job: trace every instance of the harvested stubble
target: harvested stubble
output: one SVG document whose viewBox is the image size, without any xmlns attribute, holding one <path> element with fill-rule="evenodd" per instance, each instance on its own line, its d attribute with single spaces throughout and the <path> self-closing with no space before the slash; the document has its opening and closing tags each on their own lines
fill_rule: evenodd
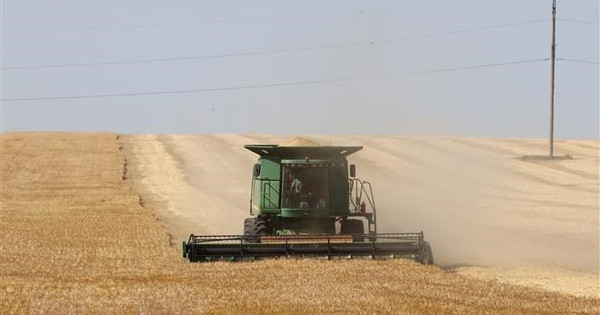
<svg viewBox="0 0 600 315">
<path fill-rule="evenodd" d="M 219 263 L 188 265 L 181 260 L 176 250 L 169 246 L 167 235 L 153 213 L 139 206 L 139 198 L 122 180 L 124 161 L 113 134 L 35 133 L 11 133 L 2 135 L 2 161 L 1 266 L 0 313 L 230 313 L 455 313 L 536 313 L 600 313 L 599 300 L 574 297 L 487 281 L 475 280 L 405 261 L 339 261 L 279 260 L 249 263 Z"/>
</svg>

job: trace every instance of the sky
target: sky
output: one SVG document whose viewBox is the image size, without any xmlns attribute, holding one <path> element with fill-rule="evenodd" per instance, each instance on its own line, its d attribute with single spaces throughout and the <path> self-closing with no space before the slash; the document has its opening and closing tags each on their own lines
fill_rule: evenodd
<svg viewBox="0 0 600 315">
<path fill-rule="evenodd" d="M 38 130 L 77 131 L 112 131 L 120 133 L 232 133 L 422 135 L 537 138 L 548 138 L 550 85 L 551 0 L 512 0 L 460 1 L 426 0 L 388 1 L 150 1 L 146 0 L 66 1 L 2 0 L 1 80 L 2 132 Z M 599 139 L 599 2 L 595 0 L 558 0 L 555 135 L 559 139 Z"/>
</svg>

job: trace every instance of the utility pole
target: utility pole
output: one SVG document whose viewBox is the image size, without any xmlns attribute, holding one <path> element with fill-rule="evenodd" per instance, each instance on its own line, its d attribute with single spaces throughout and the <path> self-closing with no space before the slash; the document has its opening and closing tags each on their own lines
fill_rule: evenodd
<svg viewBox="0 0 600 315">
<path fill-rule="evenodd" d="M 554 115 L 555 95 L 554 91 L 555 87 L 555 68 L 556 46 L 555 37 L 556 29 L 556 0 L 553 0 L 552 7 L 552 33 L 551 56 L 551 85 L 550 108 L 550 128 L 549 151 L 549 157 L 552 158 L 554 157 Z"/>
</svg>

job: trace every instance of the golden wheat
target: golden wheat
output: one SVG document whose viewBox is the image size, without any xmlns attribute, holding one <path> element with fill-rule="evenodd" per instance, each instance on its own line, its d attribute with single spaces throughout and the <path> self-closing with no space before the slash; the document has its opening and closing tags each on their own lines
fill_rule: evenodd
<svg viewBox="0 0 600 315">
<path fill-rule="evenodd" d="M 424 313 L 484 314 L 489 313 L 515 314 L 566 313 L 600 313 L 599 300 L 569 296 L 489 281 L 471 279 L 407 261 L 347 261 L 277 260 L 248 263 L 234 263 L 186 264 L 169 244 L 165 231 L 152 212 L 139 206 L 139 198 L 123 180 L 124 160 L 113 134 L 35 133 L 2 133 L 1 256 L 0 313 L 309 313 L 407 314 Z"/>
</svg>

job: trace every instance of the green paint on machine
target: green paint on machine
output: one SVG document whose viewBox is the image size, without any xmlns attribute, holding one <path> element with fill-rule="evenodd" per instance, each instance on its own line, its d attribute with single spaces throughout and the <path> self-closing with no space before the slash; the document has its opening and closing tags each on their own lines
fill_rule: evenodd
<svg viewBox="0 0 600 315">
<path fill-rule="evenodd" d="M 347 156 L 363 148 L 359 146 L 349 147 L 323 147 L 319 146 L 307 147 L 285 147 L 274 145 L 248 145 L 244 147 L 260 156 L 252 175 L 251 197 L 252 195 L 250 214 L 267 223 L 266 234 L 281 234 L 277 231 L 286 230 L 286 234 L 291 233 L 330 233 L 335 231 L 335 222 L 342 222 L 350 217 L 357 217 L 366 218 L 367 226 L 375 228 L 374 215 L 366 216 L 358 211 L 351 212 L 350 201 L 348 193 L 352 179 L 349 178 Z M 362 234 L 365 230 L 355 230 L 357 234 Z"/>
</svg>

